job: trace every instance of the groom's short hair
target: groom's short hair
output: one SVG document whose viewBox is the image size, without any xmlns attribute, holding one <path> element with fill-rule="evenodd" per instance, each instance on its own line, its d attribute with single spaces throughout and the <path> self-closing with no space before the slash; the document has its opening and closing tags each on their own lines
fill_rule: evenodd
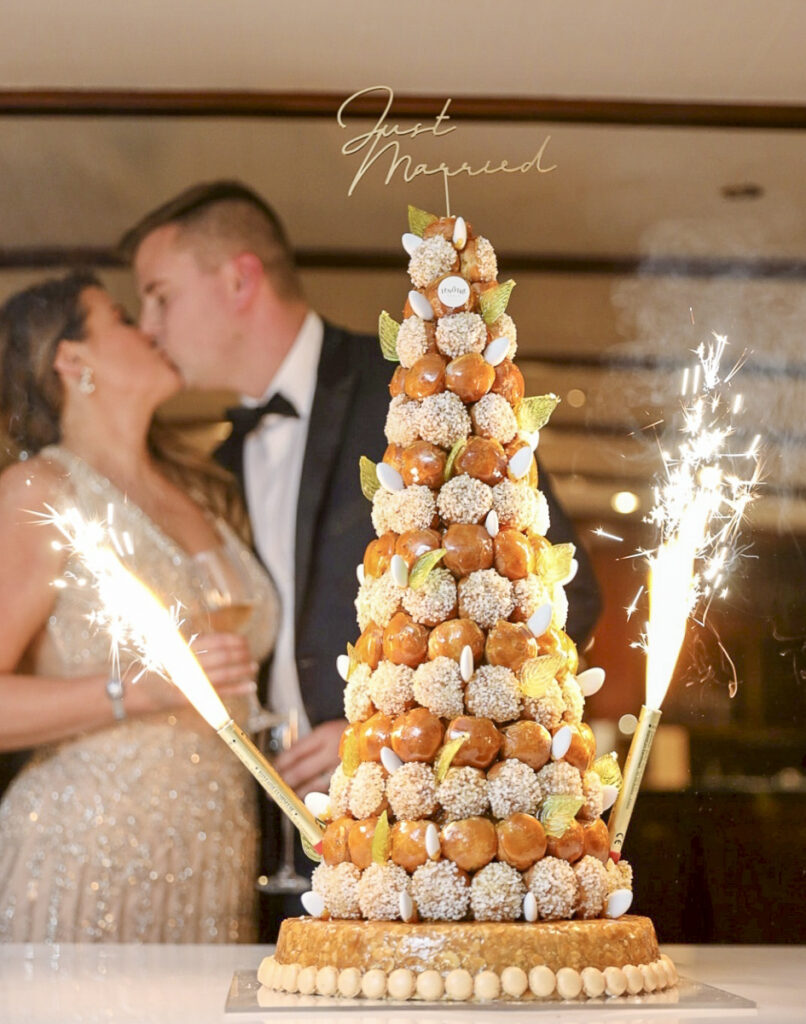
<svg viewBox="0 0 806 1024">
<path fill-rule="evenodd" d="M 222 260 L 246 251 L 258 256 L 277 293 L 285 297 L 300 297 L 302 292 L 292 249 L 282 222 L 272 207 L 256 192 L 241 182 L 230 180 L 221 180 L 193 185 L 148 213 L 124 235 L 119 244 L 120 251 L 130 261 L 144 239 L 155 230 L 166 225 L 176 225 L 178 229 L 177 242 L 191 250 L 201 265 L 208 267 L 216 266 Z"/>
</svg>

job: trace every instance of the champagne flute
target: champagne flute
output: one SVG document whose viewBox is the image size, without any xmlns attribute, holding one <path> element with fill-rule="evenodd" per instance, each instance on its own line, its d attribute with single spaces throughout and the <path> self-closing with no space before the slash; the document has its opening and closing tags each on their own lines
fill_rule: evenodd
<svg viewBox="0 0 806 1024">
<path fill-rule="evenodd" d="M 236 552 L 231 552 L 223 545 L 197 553 L 193 559 L 200 587 L 201 620 L 204 632 L 225 632 L 243 634 L 248 630 L 256 607 L 257 597 L 251 582 Z M 276 723 L 277 718 L 261 706 L 256 694 L 251 698 L 246 726 L 248 733 L 257 734 Z"/>
<path fill-rule="evenodd" d="M 290 819 L 284 813 L 280 817 L 281 839 L 281 862 L 279 868 L 270 876 L 260 876 L 256 886 L 259 892 L 272 895 L 283 894 L 301 894 L 310 889 L 311 880 L 297 873 L 294 860 L 295 829 Z M 275 722 L 262 734 L 268 738 L 263 751 L 272 758 L 282 751 L 289 749 L 298 737 L 298 710 L 292 707 L 286 716 L 274 716 Z"/>
</svg>

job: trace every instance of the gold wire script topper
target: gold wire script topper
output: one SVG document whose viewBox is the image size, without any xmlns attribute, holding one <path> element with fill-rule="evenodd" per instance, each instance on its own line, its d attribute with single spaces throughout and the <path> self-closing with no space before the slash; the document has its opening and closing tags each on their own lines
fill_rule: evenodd
<svg viewBox="0 0 806 1024">
<path fill-rule="evenodd" d="M 452 99 L 446 100 L 441 111 L 430 124 L 417 123 L 413 127 L 404 129 L 398 123 L 386 122 L 395 96 L 390 86 L 376 85 L 357 91 L 342 103 L 337 113 L 337 121 L 341 128 L 347 127 L 344 116 L 350 105 L 361 97 L 376 93 L 386 100 L 384 108 L 372 128 L 353 137 L 341 147 L 341 153 L 346 156 L 363 153 L 363 158 L 348 190 L 348 197 L 352 195 L 358 184 L 371 167 L 385 154 L 389 154 L 389 164 L 384 182 L 387 186 L 398 171 L 407 183 L 421 175 L 442 175 L 447 189 L 448 179 L 464 173 L 471 177 L 485 174 L 510 173 L 526 173 L 532 170 L 542 173 L 551 172 L 557 165 L 543 166 L 542 160 L 551 137 L 546 136 L 533 158 L 512 167 L 506 158 L 492 167 L 489 159 L 480 167 L 473 168 L 466 162 L 452 168 L 443 161 L 433 166 L 425 163 L 414 163 L 411 155 L 401 151 L 400 138 L 414 139 L 424 134 L 439 138 L 456 131 L 456 126 L 446 124 L 450 119 L 448 111 Z"/>
</svg>

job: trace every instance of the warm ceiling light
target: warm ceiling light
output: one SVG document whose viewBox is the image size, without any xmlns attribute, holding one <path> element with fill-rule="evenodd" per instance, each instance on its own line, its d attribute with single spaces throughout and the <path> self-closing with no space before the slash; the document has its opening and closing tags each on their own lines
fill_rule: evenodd
<svg viewBox="0 0 806 1024">
<path fill-rule="evenodd" d="M 585 392 L 578 388 L 573 388 L 568 391 L 566 398 L 569 405 L 574 408 L 579 408 L 585 405 L 587 398 Z"/>
<path fill-rule="evenodd" d="M 639 502 L 638 496 L 634 493 L 630 491 L 619 491 L 612 495 L 610 503 L 613 510 L 622 514 L 628 514 L 633 512 L 638 508 Z"/>
<path fill-rule="evenodd" d="M 753 200 L 761 198 L 764 194 L 764 190 L 762 186 L 753 182 L 741 182 L 739 183 L 727 184 L 720 189 L 722 197 L 729 200 Z"/>
</svg>

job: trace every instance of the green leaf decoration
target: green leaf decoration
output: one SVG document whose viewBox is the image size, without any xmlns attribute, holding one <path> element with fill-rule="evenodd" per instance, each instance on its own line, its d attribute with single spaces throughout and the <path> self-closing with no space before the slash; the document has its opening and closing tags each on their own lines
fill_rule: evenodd
<svg viewBox="0 0 806 1024">
<path fill-rule="evenodd" d="M 378 329 L 380 344 L 383 356 L 387 360 L 393 362 L 399 362 L 399 357 L 397 351 L 397 338 L 400 326 L 386 311 L 382 311 L 379 318 Z"/>
<path fill-rule="evenodd" d="M 601 780 L 603 785 L 610 785 L 615 787 L 620 790 L 622 786 L 623 782 L 622 772 L 618 763 L 618 758 L 615 752 L 610 753 L 599 757 L 592 763 L 592 770 L 598 774 Z"/>
<path fill-rule="evenodd" d="M 470 734 L 464 732 L 457 735 L 454 739 L 443 745 L 439 752 L 435 762 L 435 778 L 438 783 L 443 781 L 452 762 L 456 754 L 469 737 Z"/>
<path fill-rule="evenodd" d="M 523 399 L 518 409 L 517 416 L 519 427 L 527 433 L 532 433 L 543 428 L 549 420 L 554 410 L 560 402 L 560 398 L 552 393 L 541 396 L 528 397 Z"/>
<path fill-rule="evenodd" d="M 549 686 L 564 663 L 563 654 L 553 653 L 531 659 L 524 664 L 521 670 L 520 685 L 523 695 L 529 698 L 538 699 L 545 696 Z"/>
<path fill-rule="evenodd" d="M 359 462 L 360 485 L 362 492 L 367 499 L 371 502 L 380 485 L 377 475 L 376 466 L 367 456 L 361 456 Z"/>
<path fill-rule="evenodd" d="M 446 553 L 446 549 L 442 548 L 438 548 L 425 553 L 416 560 L 413 565 L 409 575 L 408 586 L 415 590 L 420 590 L 424 585 L 430 573 L 442 559 Z"/>
<path fill-rule="evenodd" d="M 513 279 L 481 293 L 479 300 L 481 315 L 487 325 L 491 325 L 505 313 L 511 293 L 516 283 Z"/>
<path fill-rule="evenodd" d="M 575 552 L 575 545 L 571 542 L 554 545 L 545 549 L 540 553 L 538 571 L 543 583 L 549 588 L 566 577 L 570 571 Z"/>
<path fill-rule="evenodd" d="M 360 764 L 360 757 L 358 745 L 358 739 L 355 733 L 351 731 L 346 738 L 343 750 L 342 767 L 344 773 L 346 777 L 351 778 L 354 776 Z"/>
<path fill-rule="evenodd" d="M 347 673 L 347 680 L 348 683 L 353 672 L 358 666 L 360 663 L 353 645 L 348 642 L 347 645 L 347 653 L 349 661 Z"/>
<path fill-rule="evenodd" d="M 408 209 L 408 222 L 410 232 L 422 238 L 426 228 L 439 219 L 437 216 L 409 204 Z"/>
<path fill-rule="evenodd" d="M 455 442 L 450 451 L 447 458 L 444 473 L 444 479 L 446 482 L 451 479 L 453 473 L 453 469 L 455 461 L 458 456 L 467 443 L 467 438 L 461 438 Z"/>
<path fill-rule="evenodd" d="M 390 829 L 388 821 L 387 811 L 384 810 L 378 820 L 373 836 L 371 847 L 371 854 L 373 862 L 383 864 L 387 862 L 389 858 L 390 848 Z"/>
<path fill-rule="evenodd" d="M 322 855 L 316 851 L 311 843 L 310 839 L 306 836 L 304 832 L 300 832 L 300 836 L 303 850 L 306 856 L 312 861 L 316 863 L 322 862 Z"/>
<path fill-rule="evenodd" d="M 539 819 L 547 835 L 558 839 L 566 832 L 584 803 L 583 798 L 567 795 L 550 795 L 543 801 L 539 815 Z"/>
</svg>

